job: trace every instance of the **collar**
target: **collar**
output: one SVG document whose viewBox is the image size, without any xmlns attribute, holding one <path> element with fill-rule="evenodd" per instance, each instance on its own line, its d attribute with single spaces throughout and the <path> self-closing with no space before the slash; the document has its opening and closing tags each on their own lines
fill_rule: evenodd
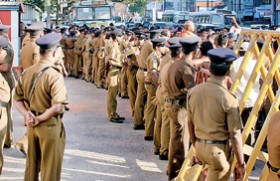
<svg viewBox="0 0 280 181">
<path fill-rule="evenodd" d="M 43 64 L 49 66 L 53 66 L 54 65 L 53 60 L 52 60 L 49 58 L 44 58 L 40 59 L 38 63 Z M 53 56 L 53 58 L 54 58 L 54 57 Z"/>
<path fill-rule="evenodd" d="M 206 81 L 211 82 L 217 84 L 225 88 L 226 90 L 227 88 L 226 84 L 225 79 L 220 79 L 214 76 L 212 76 Z"/>
</svg>

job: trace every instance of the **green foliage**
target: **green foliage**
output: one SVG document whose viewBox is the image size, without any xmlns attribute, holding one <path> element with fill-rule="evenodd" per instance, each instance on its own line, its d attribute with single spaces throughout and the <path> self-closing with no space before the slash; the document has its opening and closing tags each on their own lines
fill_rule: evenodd
<svg viewBox="0 0 280 181">
<path fill-rule="evenodd" d="M 147 2 L 146 0 L 132 0 L 125 3 L 129 4 L 129 12 L 133 14 L 136 12 L 138 12 L 140 16 L 144 16 L 145 15 L 145 11 Z"/>
<path fill-rule="evenodd" d="M 23 0 L 23 2 L 27 2 L 31 4 L 35 5 L 41 9 L 43 11 L 45 11 L 45 0 Z"/>
</svg>

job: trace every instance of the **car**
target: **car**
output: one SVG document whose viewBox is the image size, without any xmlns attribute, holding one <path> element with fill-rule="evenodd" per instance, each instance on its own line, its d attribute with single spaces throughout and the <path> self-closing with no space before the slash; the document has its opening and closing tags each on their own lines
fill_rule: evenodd
<svg viewBox="0 0 280 181">
<path fill-rule="evenodd" d="M 143 24 L 143 28 L 147 28 L 150 29 L 151 27 L 155 27 L 157 29 L 165 29 L 166 27 L 171 28 L 175 25 L 174 23 L 170 22 L 144 22 Z"/>
<path fill-rule="evenodd" d="M 197 30 L 207 29 L 211 29 L 215 31 L 218 30 L 222 30 L 222 27 L 218 26 L 219 25 L 207 24 L 195 24 Z"/>
</svg>

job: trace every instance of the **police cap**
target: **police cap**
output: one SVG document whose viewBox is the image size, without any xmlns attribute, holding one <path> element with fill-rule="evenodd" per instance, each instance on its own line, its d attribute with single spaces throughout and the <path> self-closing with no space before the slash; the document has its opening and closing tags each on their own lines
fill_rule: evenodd
<svg viewBox="0 0 280 181">
<path fill-rule="evenodd" d="M 165 41 L 167 41 L 163 38 L 157 38 L 150 41 L 154 44 L 152 45 L 159 46 L 165 46 Z"/>
<path fill-rule="evenodd" d="M 111 31 L 111 28 L 110 27 L 106 27 L 102 30 L 105 31 Z"/>
<path fill-rule="evenodd" d="M 169 47 L 169 48 L 172 52 L 172 50 L 176 50 L 183 47 L 182 46 L 181 44 L 175 44 L 170 46 Z"/>
<path fill-rule="evenodd" d="M 3 48 L 7 47 L 9 43 L 9 42 L 8 38 L 4 36 L 0 36 L 0 47 Z"/>
<path fill-rule="evenodd" d="M 182 46 L 185 47 L 190 46 L 197 45 L 201 40 L 198 36 L 194 35 L 190 36 L 188 36 L 184 38 L 183 38 L 179 41 Z"/>
<path fill-rule="evenodd" d="M 44 28 L 43 30 L 45 34 L 46 33 L 47 34 L 52 32 L 52 29 L 48 28 Z"/>
<path fill-rule="evenodd" d="M 219 64 L 230 64 L 237 59 L 237 56 L 233 50 L 226 48 L 218 48 L 210 50 L 207 53 L 207 54 L 210 59 L 212 63 Z"/>
<path fill-rule="evenodd" d="M 110 33 L 110 35 L 121 36 L 123 35 L 123 33 L 121 29 L 117 29 L 113 31 Z"/>
<path fill-rule="evenodd" d="M 179 44 L 180 44 L 180 40 L 183 38 L 180 37 L 173 37 L 168 40 L 168 41 L 170 45 Z"/>
<path fill-rule="evenodd" d="M 2 32 L 2 31 L 7 33 L 9 30 L 10 28 L 11 27 L 6 25 L 0 24 L 0 32 Z"/>
<path fill-rule="evenodd" d="M 138 39 L 146 39 L 146 36 L 143 32 L 142 34 L 138 34 L 136 35 Z"/>
<path fill-rule="evenodd" d="M 95 37 L 98 37 L 101 33 L 102 32 L 98 29 L 99 30 L 95 30 L 95 31 L 94 34 L 95 32 Z"/>
<path fill-rule="evenodd" d="M 40 21 L 38 22 L 36 22 L 32 24 L 28 27 L 27 28 L 31 33 L 34 32 L 32 33 L 38 32 L 42 30 L 43 30 L 44 26 L 44 23 Z"/>
<path fill-rule="evenodd" d="M 62 37 L 61 34 L 57 33 L 49 33 L 51 34 L 47 34 L 43 36 L 37 40 L 36 39 L 36 44 L 42 49 L 49 49 L 58 45 Z"/>
<path fill-rule="evenodd" d="M 161 31 L 161 35 L 166 37 L 171 34 L 170 33 L 169 31 L 164 29 L 164 30 Z"/>
<path fill-rule="evenodd" d="M 145 33 L 143 32 L 145 31 L 136 29 L 134 32 L 136 35 L 141 34 Z"/>
<path fill-rule="evenodd" d="M 76 31 L 75 30 L 71 30 L 73 31 L 70 31 L 70 36 L 75 36 L 76 35 Z"/>
<path fill-rule="evenodd" d="M 128 30 L 126 30 L 125 33 L 126 35 L 131 36 L 132 36 L 132 32 Z"/>
</svg>

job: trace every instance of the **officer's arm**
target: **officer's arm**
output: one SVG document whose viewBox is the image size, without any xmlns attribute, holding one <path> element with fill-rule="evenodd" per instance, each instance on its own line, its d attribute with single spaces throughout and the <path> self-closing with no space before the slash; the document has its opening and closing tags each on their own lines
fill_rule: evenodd
<svg viewBox="0 0 280 181">
<path fill-rule="evenodd" d="M 234 151 L 235 156 L 236 156 L 238 166 L 239 165 L 243 165 L 244 163 L 244 157 L 242 147 L 242 140 L 241 131 L 239 128 L 238 130 L 230 131 L 230 138 Z"/>
<path fill-rule="evenodd" d="M 39 123 L 42 122 L 46 121 L 53 117 L 54 116 L 62 113 L 64 108 L 64 105 L 60 103 L 53 105 L 51 108 L 47 109 L 44 113 L 39 116 L 36 117 L 36 118 Z"/>
<path fill-rule="evenodd" d="M 158 80 L 158 74 L 156 70 L 154 69 L 151 70 L 151 75 L 152 81 L 155 86 L 158 86 L 159 85 Z"/>
<path fill-rule="evenodd" d="M 193 115 L 191 111 L 190 102 L 189 104 L 190 100 L 190 94 L 189 92 L 187 99 L 188 100 L 187 103 L 188 120 L 188 127 L 190 138 L 191 143 L 195 146 L 196 140 L 196 138 L 194 130 L 195 129 L 194 127 L 193 118 L 192 114 Z"/>
</svg>

